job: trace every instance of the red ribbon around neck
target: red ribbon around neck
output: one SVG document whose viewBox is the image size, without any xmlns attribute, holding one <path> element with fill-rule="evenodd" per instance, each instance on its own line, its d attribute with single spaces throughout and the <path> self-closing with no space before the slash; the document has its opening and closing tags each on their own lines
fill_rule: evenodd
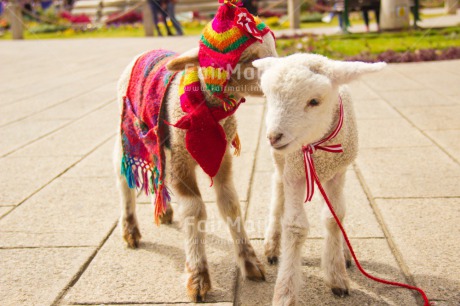
<svg viewBox="0 0 460 306">
<path fill-rule="evenodd" d="M 339 120 L 337 125 L 333 132 L 328 136 L 321 140 L 308 145 L 301 147 L 304 155 L 304 161 L 306 177 L 306 198 L 305 202 L 311 201 L 314 193 L 314 183 L 320 184 L 315 168 L 312 156 L 316 150 L 322 150 L 327 152 L 336 153 L 342 153 L 343 149 L 340 144 L 334 145 L 329 145 L 323 146 L 322 144 L 334 138 L 338 134 L 342 127 L 343 123 L 343 105 L 341 97 L 339 95 L 340 107 Z"/>
<path fill-rule="evenodd" d="M 361 273 L 368 278 L 381 283 L 394 286 L 402 287 L 410 290 L 414 290 L 420 293 L 424 301 L 424 306 L 429 306 L 431 305 L 424 291 L 417 287 L 402 283 L 385 280 L 371 275 L 363 269 L 357 258 L 344 228 L 336 214 L 332 205 L 324 189 L 323 188 L 317 175 L 312 156 L 316 150 L 321 150 L 333 153 L 340 153 L 344 151 L 340 144 L 323 146 L 322 144 L 336 137 L 342 128 L 344 116 L 343 111 L 343 103 L 341 97 L 339 96 L 340 109 L 339 116 L 339 120 L 335 129 L 329 136 L 319 141 L 302 147 L 306 176 L 306 198 L 305 202 L 311 201 L 314 193 L 314 184 L 316 183 L 331 213 L 339 227 L 356 265 Z"/>
</svg>

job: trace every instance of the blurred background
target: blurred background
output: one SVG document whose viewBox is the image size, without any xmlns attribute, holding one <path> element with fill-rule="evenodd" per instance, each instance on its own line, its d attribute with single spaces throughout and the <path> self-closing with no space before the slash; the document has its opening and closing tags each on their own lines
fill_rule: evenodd
<svg viewBox="0 0 460 306">
<path fill-rule="evenodd" d="M 460 18 L 458 12 L 458 0 L 344 0 L 340 1 L 326 0 L 245 0 L 244 5 L 252 13 L 261 17 L 276 33 L 280 55 L 286 55 L 298 52 L 313 52 L 325 55 L 335 59 L 398 62 L 425 61 L 460 58 Z M 154 36 L 199 35 L 205 25 L 213 16 L 219 3 L 215 0 L 23 0 L 14 1 L 0 1 L 0 39 L 105 38 Z"/>
</svg>

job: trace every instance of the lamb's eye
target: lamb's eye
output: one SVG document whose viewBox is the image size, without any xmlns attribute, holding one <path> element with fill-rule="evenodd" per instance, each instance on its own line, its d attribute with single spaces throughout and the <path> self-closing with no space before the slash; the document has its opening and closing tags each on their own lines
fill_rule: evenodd
<svg viewBox="0 0 460 306">
<path fill-rule="evenodd" d="M 311 107 L 318 106 L 320 104 L 318 100 L 317 99 L 313 99 L 308 102 L 308 106 L 313 106 Z"/>
</svg>

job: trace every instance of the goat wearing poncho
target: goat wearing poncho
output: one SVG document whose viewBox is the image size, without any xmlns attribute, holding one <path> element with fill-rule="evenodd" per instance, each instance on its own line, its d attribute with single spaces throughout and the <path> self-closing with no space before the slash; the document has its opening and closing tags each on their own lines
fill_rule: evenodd
<svg viewBox="0 0 460 306">
<path fill-rule="evenodd" d="M 187 150 L 204 171 L 212 178 L 218 173 L 227 145 L 227 138 L 220 121 L 234 114 L 244 99 L 238 100 L 225 92 L 230 77 L 244 51 L 251 45 L 262 41 L 262 36 L 271 31 L 260 20 L 235 4 L 226 3 L 219 8 L 215 17 L 205 28 L 200 41 L 198 59 L 205 89 L 215 99 L 221 101 L 221 106 L 209 106 L 202 88 L 197 67 L 186 69 L 182 73 L 179 91 L 181 107 L 185 114 L 179 121 L 173 124 L 174 127 L 186 130 L 185 140 Z M 164 116 L 162 116 L 164 98 L 171 80 L 175 77 L 175 73 L 169 72 L 165 64 L 177 55 L 173 52 L 155 49 L 140 56 L 133 66 L 123 108 L 121 130 L 123 148 L 122 173 L 126 177 L 129 188 L 138 188 L 155 195 L 155 219 L 157 223 L 167 207 L 170 197 L 165 182 L 165 156 L 164 152 L 165 134 Z M 239 152 L 239 140 L 236 136 L 233 142 Z"/>
<path fill-rule="evenodd" d="M 122 122 L 115 153 L 122 208 L 121 225 L 122 235 L 128 247 L 137 248 L 141 237 L 135 206 L 136 202 L 134 187 L 156 195 L 151 197 L 155 205 L 155 222 L 171 223 L 173 213 L 166 185 L 166 165 L 168 175 L 167 179 L 168 185 L 174 193 L 184 234 L 186 291 L 193 302 L 202 301 L 212 286 L 205 251 L 205 233 L 203 225 L 206 219 L 206 206 L 202 198 L 196 175 L 196 165 L 200 166 L 213 180 L 216 197 L 216 205 L 227 223 L 234 243 L 236 261 L 243 277 L 252 280 L 265 280 L 263 265 L 257 257 L 242 223 L 240 227 L 230 226 L 242 219 L 239 199 L 233 179 L 230 144 L 238 146 L 237 127 L 235 113 L 246 95 L 261 95 L 258 75 L 251 64 L 253 60 L 277 55 L 274 38 L 266 26 L 237 5 L 237 1 L 227 0 L 220 6 L 215 18 L 206 26 L 198 47 L 177 56 L 173 52 L 156 50 L 145 53 L 138 57 L 125 69 L 118 83 L 118 99 L 122 112 Z M 249 68 L 253 79 L 233 71 L 240 63 L 246 73 Z M 165 148 L 171 153 L 166 163 Z"/>
</svg>

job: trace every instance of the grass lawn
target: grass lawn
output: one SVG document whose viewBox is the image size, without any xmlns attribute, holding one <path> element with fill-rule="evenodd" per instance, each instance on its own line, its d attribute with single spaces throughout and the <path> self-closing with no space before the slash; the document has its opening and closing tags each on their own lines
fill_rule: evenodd
<svg viewBox="0 0 460 306">
<path fill-rule="evenodd" d="M 282 56 L 298 52 L 311 52 L 325 55 L 332 58 L 338 59 L 342 59 L 348 56 L 356 55 L 365 52 L 371 54 L 378 54 L 388 50 L 392 50 L 396 52 L 414 51 L 422 49 L 443 49 L 454 46 L 460 47 L 460 27 L 455 27 L 451 28 L 438 30 L 412 30 L 403 32 L 387 33 L 373 33 L 353 34 L 329 36 L 309 36 L 301 38 L 287 39 L 279 39 L 277 42 L 277 47 L 280 54 Z"/>
</svg>

